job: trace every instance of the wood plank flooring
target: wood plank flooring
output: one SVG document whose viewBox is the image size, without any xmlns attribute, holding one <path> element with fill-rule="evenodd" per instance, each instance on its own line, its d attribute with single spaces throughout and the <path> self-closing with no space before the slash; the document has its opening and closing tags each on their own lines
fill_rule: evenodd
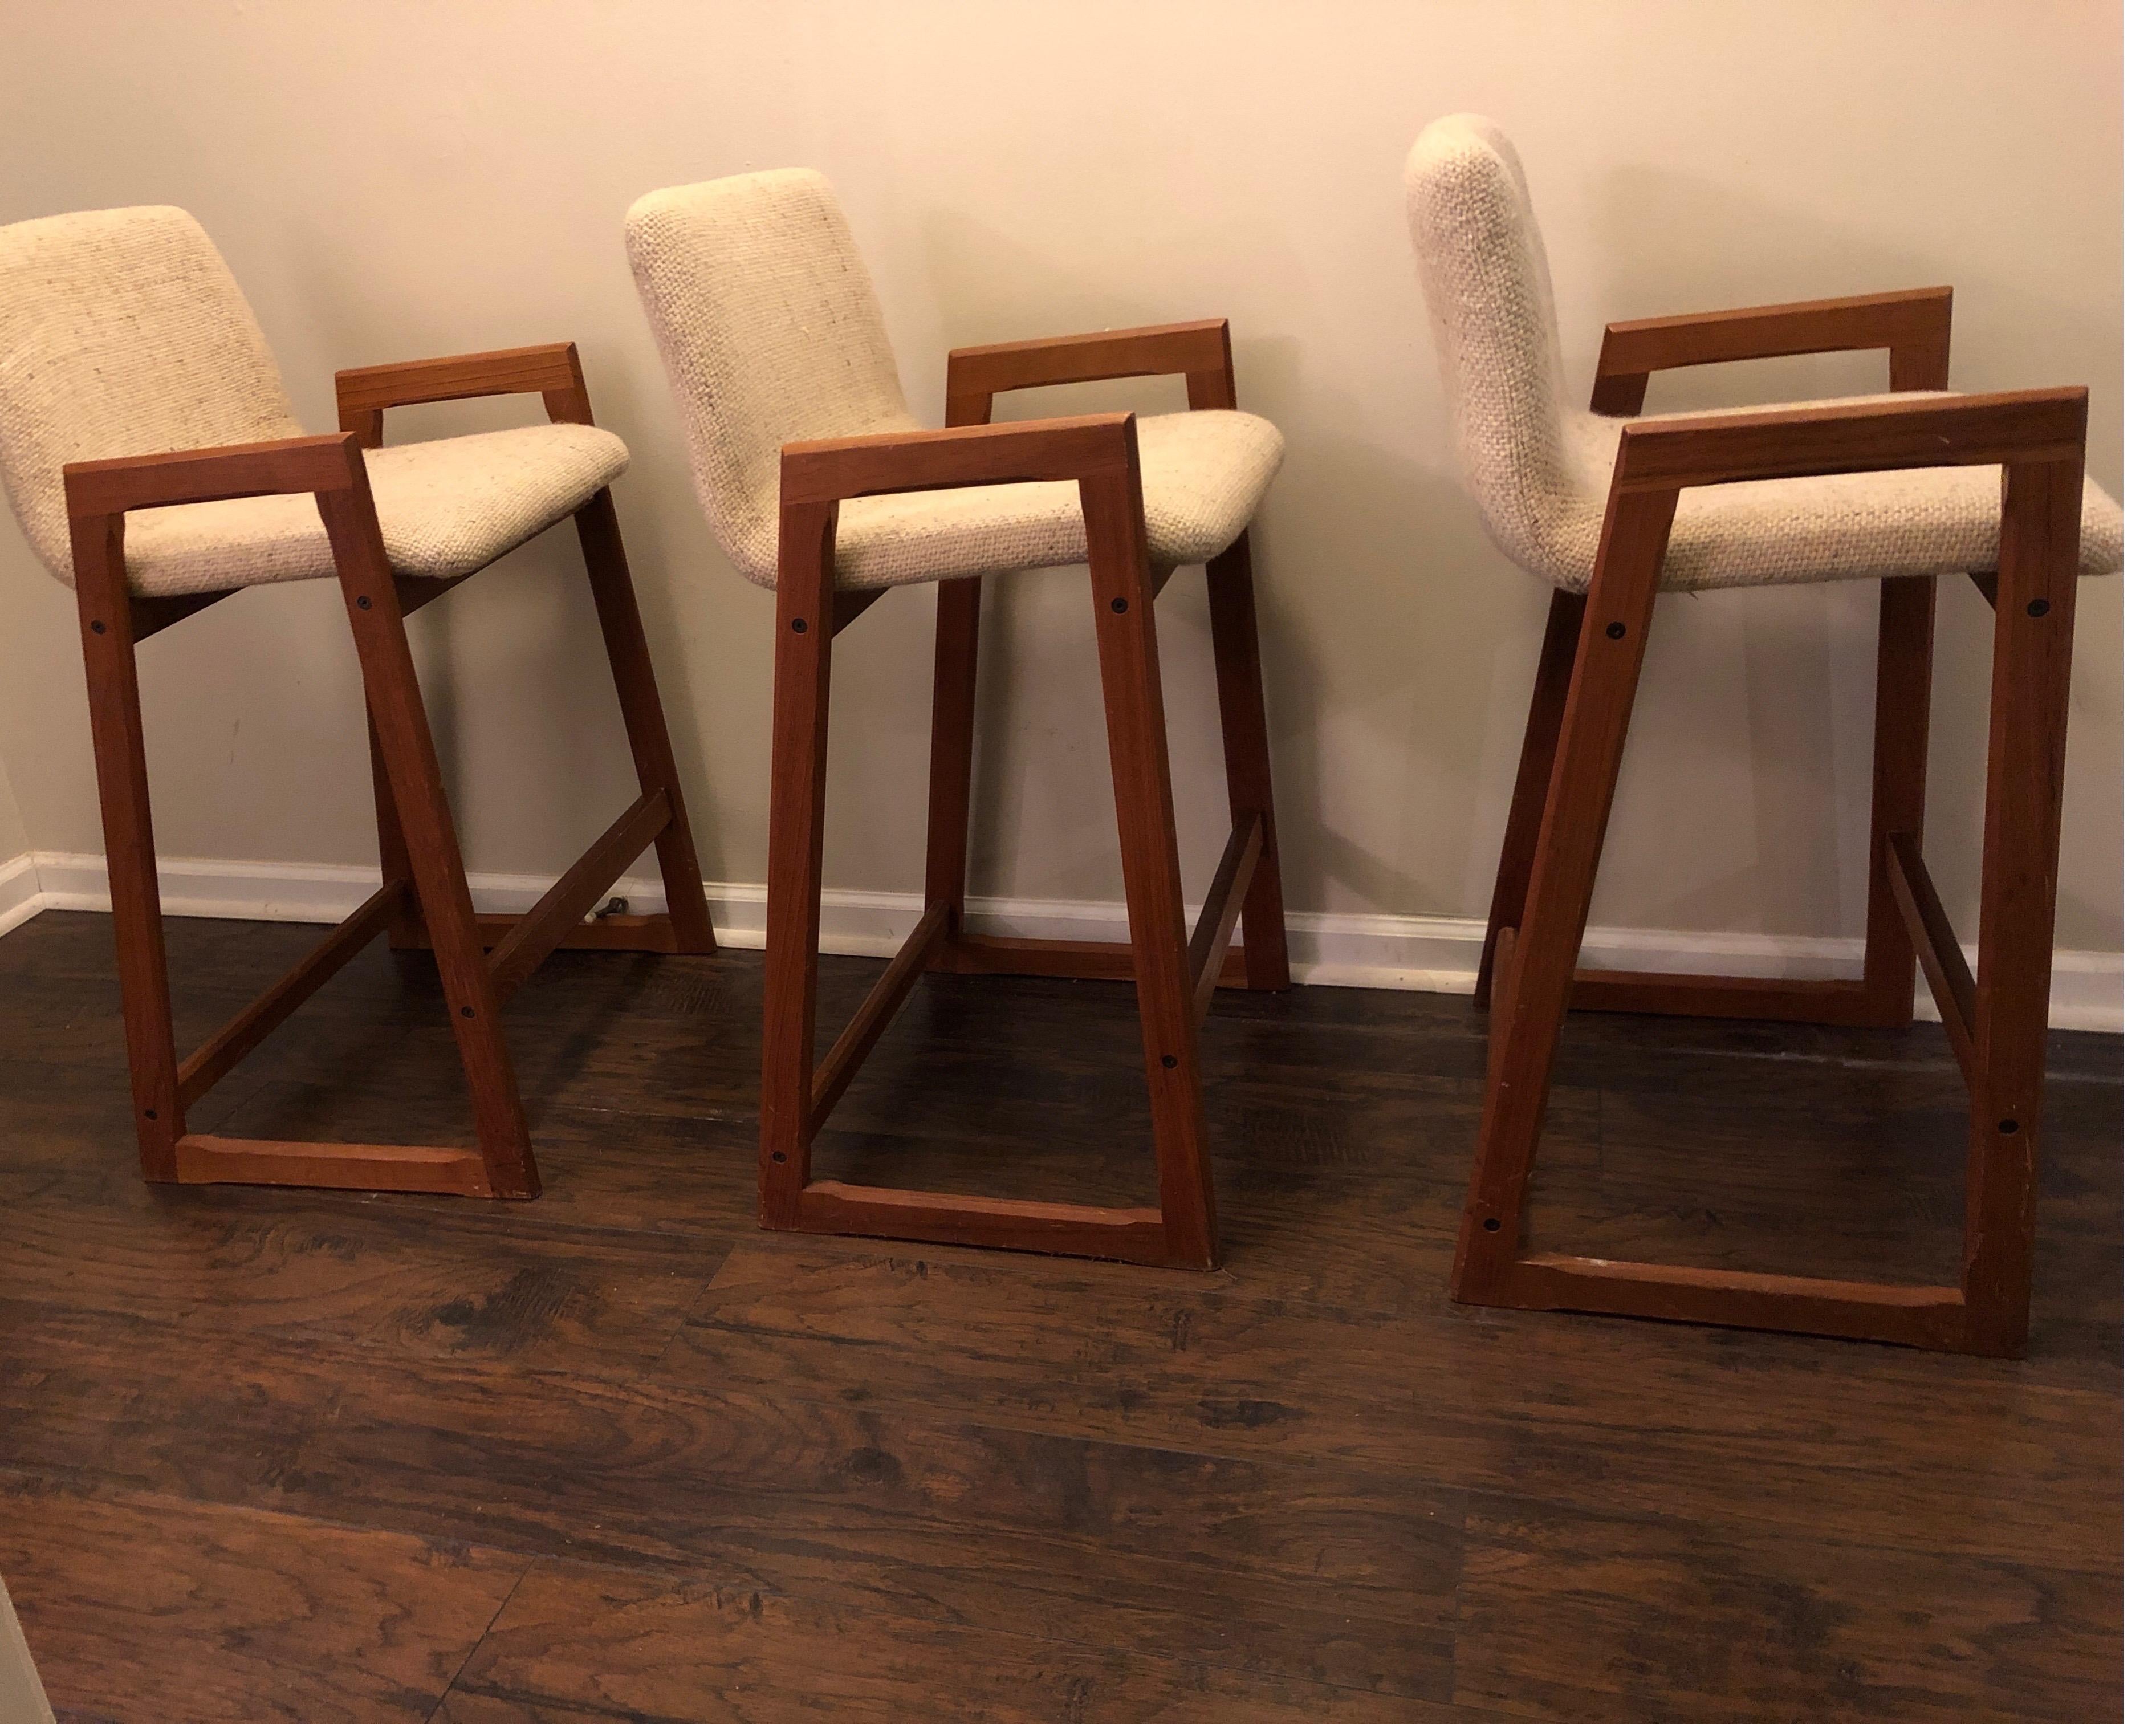
<svg viewBox="0 0 2156 1724">
<path fill-rule="evenodd" d="M 0 941 L 0 1564 L 61 1717 L 121 1724 L 271 1720 L 585 1724 L 626 1720 L 1337 1721 L 2097 1719 L 2120 1711 L 2121 1049 L 2116 1037 L 2056 1035 L 2031 1357 L 2010 1365 L 1800 1338 L 1451 1307 L 1444 1294 L 1483 1068 L 1482 1021 L 1460 998 L 1325 989 L 1218 997 L 1203 1043 L 1224 1236 L 1219 1275 L 758 1234 L 753 1217 L 758 957 L 557 954 L 513 1001 L 509 1029 L 547 1191 L 532 1204 L 141 1184 L 136 1174 L 107 919 L 49 911 Z M 1958 1242 L 1963 1103 L 1943 1034 L 1578 1017 L 1569 1028 L 1537 1198 L 1537 1239 L 1558 1248 L 1813 1273 L 1945 1273 Z M 819 1142 L 819 1173 L 927 1187 L 1122 1203 L 1149 1191 L 1134 1002 L 1127 985 L 928 977 Z M 430 959 L 374 949 L 197 1108 L 198 1130 L 382 1141 L 470 1141 Z M 318 937 L 309 927 L 177 921 L 170 925 L 182 1044 L 203 1036 Z M 870 961 L 826 959 L 826 1044 L 878 972 Z"/>
</svg>

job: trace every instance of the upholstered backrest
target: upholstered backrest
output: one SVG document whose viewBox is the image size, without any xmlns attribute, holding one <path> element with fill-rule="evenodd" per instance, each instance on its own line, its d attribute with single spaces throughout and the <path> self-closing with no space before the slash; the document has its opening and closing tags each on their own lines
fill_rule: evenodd
<svg viewBox="0 0 2156 1724">
<path fill-rule="evenodd" d="M 61 468 L 73 461 L 273 439 L 300 434 L 274 359 L 239 286 L 208 235 L 192 217 L 177 208 L 143 207 L 62 215 L 0 228 L 0 479 L 33 546 L 56 577 L 73 584 Z"/>
<path fill-rule="evenodd" d="M 1539 567 L 1534 546 L 1580 486 L 1568 457 L 1561 357 L 1547 259 L 1522 167 L 1508 139 L 1486 118 L 1460 114 L 1432 123 L 1411 150 L 1405 172 L 1409 223 L 1463 469 L 1491 535 L 1519 562 Z"/>
<path fill-rule="evenodd" d="M 745 574 L 767 586 L 776 582 L 779 447 L 791 441 L 912 428 L 874 288 L 829 180 L 812 171 L 783 169 L 653 192 L 632 206 L 626 225 L 629 258 L 686 432 L 703 510 L 724 551 Z"/>
</svg>

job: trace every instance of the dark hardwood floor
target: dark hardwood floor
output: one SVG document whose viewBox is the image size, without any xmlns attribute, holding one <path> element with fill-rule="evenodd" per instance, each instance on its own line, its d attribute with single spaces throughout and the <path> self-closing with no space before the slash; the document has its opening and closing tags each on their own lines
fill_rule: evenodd
<svg viewBox="0 0 2156 1724">
<path fill-rule="evenodd" d="M 2120 1656 L 2120 1043 L 2056 1036 L 2033 1341 L 2020 1364 L 1639 1322 L 1455 1309 L 1444 1292 L 1484 1065 L 1481 1022 L 1460 998 L 1326 989 L 1219 997 L 1204 1042 L 1225 1242 L 1219 1275 L 759 1234 L 753 1226 L 758 961 L 560 954 L 515 999 L 510 1026 L 547 1191 L 533 1204 L 141 1184 L 136 1172 L 106 919 L 48 912 L 0 942 L 0 1565 L 64 1719 L 134 1721 L 1045 1721 L 2087 1719 L 2118 1716 Z M 1942 1270 L 1958 1237 L 1962 1092 L 1943 1035 L 1579 1017 L 1570 1028 L 1540 1188 L 1537 1239 L 1577 1249 L 1795 1270 Z M 1122 985 L 928 977 L 827 1128 L 819 1171 L 948 1188 L 1128 1201 L 1149 1183 L 1132 998 Z M 372 950 L 196 1110 L 197 1129 L 389 1141 L 466 1141 L 469 1126 L 429 959 Z M 175 921 L 170 929 L 184 1045 L 208 1032 L 319 936 L 310 927 Z M 874 962 L 826 959 L 825 1037 L 868 989 Z"/>
</svg>

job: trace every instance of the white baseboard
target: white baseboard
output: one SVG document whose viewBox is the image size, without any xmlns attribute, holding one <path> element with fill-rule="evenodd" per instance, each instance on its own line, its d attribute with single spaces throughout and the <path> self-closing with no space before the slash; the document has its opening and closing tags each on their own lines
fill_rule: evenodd
<svg viewBox="0 0 2156 1724">
<path fill-rule="evenodd" d="M 43 897 L 40 876 L 34 855 L 26 852 L 0 865 L 0 936 L 28 920 L 46 906 Z"/>
<path fill-rule="evenodd" d="M 1302 912 L 1288 915 L 1291 964 L 1297 980 L 1314 984 L 1456 993 L 1471 990 L 1484 933 L 1479 918 Z M 160 863 L 164 907 L 168 915 L 332 923 L 348 914 L 379 885 L 379 872 L 366 867 L 173 859 Z M 1861 940 L 1590 927 L 1583 957 L 1592 967 L 1779 977 L 1852 977 L 1861 971 Z M 44 909 L 109 910 L 104 859 L 97 855 L 37 852 L 0 866 L 0 934 Z M 968 902 L 969 920 L 983 932 L 1039 937 L 1116 940 L 1127 936 L 1122 906 L 1099 901 L 975 898 Z M 911 931 L 921 911 L 917 894 L 832 890 L 824 893 L 822 947 L 828 952 L 888 957 Z M 2055 1029 L 2120 1031 L 2123 1022 L 2123 954 L 2062 949 L 2055 953 L 2051 1022 Z M 762 886 L 709 881 L 706 888 L 720 943 L 742 948 L 762 945 Z M 540 875 L 473 875 L 475 905 L 482 911 L 515 913 L 529 906 L 552 882 Z M 664 903 L 657 880 L 631 878 L 615 889 L 635 912 L 656 911 Z M 1918 1015 L 1937 1018 L 1920 980 Z"/>
</svg>

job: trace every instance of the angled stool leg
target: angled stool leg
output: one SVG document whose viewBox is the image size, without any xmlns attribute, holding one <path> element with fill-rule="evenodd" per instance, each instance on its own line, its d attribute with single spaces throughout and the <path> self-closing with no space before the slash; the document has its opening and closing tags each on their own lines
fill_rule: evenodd
<svg viewBox="0 0 2156 1724">
<path fill-rule="evenodd" d="M 1919 577 L 1881 581 L 1876 670 L 1870 863 L 1861 1022 L 1877 1027 L 1907 1025 L 1912 1018 L 1917 956 L 1892 885 L 1893 845 L 1898 835 L 1921 847 L 1924 824 L 1936 594 L 1935 578 Z"/>
<path fill-rule="evenodd" d="M 663 794 L 668 814 L 652 844 L 660 865 L 668 906 L 665 917 L 617 916 L 598 939 L 591 929 L 571 929 L 561 944 L 706 955 L 716 951 L 716 942 L 666 724 L 609 490 L 600 491 L 574 518 L 641 793 Z M 385 880 L 410 878 L 410 859 L 382 757 L 378 728 L 370 713 L 369 731 L 379 848 Z M 389 943 L 398 948 L 424 948 L 428 944 L 424 925 L 409 900 L 393 911 L 388 926 Z M 481 942 L 490 947 L 513 928 L 516 918 L 501 916 L 481 920 Z"/>
<path fill-rule="evenodd" d="M 1249 536 L 1246 531 L 1207 566 L 1208 592 L 1220 711 L 1231 827 L 1254 815 L 1260 826 L 1260 847 L 1241 906 L 1246 980 L 1249 988 L 1276 991 L 1290 985 L 1270 767 Z"/>
<path fill-rule="evenodd" d="M 1212 1268 L 1218 1260 L 1217 1219 L 1205 1126 L 1153 608 L 1134 434 L 1127 462 L 1121 470 L 1081 480 L 1118 825 L 1158 1167 L 1167 1261 L 1175 1266 Z"/>
<path fill-rule="evenodd" d="M 1474 994 L 1474 1003 L 1486 1009 L 1491 1003 L 1493 967 L 1499 934 L 1507 927 L 1517 930 L 1525 905 L 1585 607 L 1586 595 L 1558 588 L 1552 594 L 1539 663 L 1526 725 Z"/>
<path fill-rule="evenodd" d="M 658 688 L 610 491 L 603 489 L 577 513 L 576 524 L 640 788 L 646 795 L 664 790 L 671 813 L 653 844 L 666 892 L 670 939 L 654 949 L 707 955 L 716 950 L 713 926 Z"/>
<path fill-rule="evenodd" d="M 832 503 L 782 505 L 778 589 L 773 762 L 766 931 L 759 1178 L 759 1221 L 767 1229 L 797 1226 L 814 1127 L 812 1110 L 831 649 L 834 629 L 833 558 L 837 509 Z"/>
<path fill-rule="evenodd" d="M 925 893 L 926 905 L 943 904 L 948 911 L 947 932 L 954 936 L 963 932 L 982 593 L 979 577 L 939 582 L 935 645 Z"/>
<path fill-rule="evenodd" d="M 318 495 L 361 664 L 362 680 L 427 934 L 435 955 L 474 1107 L 480 1147 L 492 1194 L 501 1197 L 536 1197 L 539 1182 L 527 1126 L 507 1052 L 495 988 L 485 957 L 395 588 L 369 494 L 357 488 Z"/>
<path fill-rule="evenodd" d="M 2007 467 L 1996 602 L 1978 969 L 1970 1030 L 1974 1051 L 1964 1284 L 1969 1350 L 2001 1356 L 2018 1355 L 2026 1341 L 2028 1318 L 2082 491 L 2080 459 Z"/>
<path fill-rule="evenodd" d="M 1613 495 L 1590 591 L 1522 921 L 1493 991 L 1505 1008 L 1490 1022 L 1490 1070 L 1481 1131 L 1455 1257 L 1452 1295 L 1466 1303 L 1487 1302 L 1498 1295 L 1520 1254 L 1522 1213 L 1545 1114 L 1556 1054 L 1620 769 L 1676 500 L 1672 492 Z"/>
<path fill-rule="evenodd" d="M 136 670 L 132 603 L 125 576 L 121 516 L 105 516 L 71 522 L 95 756 L 105 838 L 136 1131 L 145 1179 L 169 1182 L 177 1179 L 177 1142 L 184 1132 Z"/>
<path fill-rule="evenodd" d="M 388 943 L 394 949 L 424 950 L 429 943 L 413 881 L 412 861 L 397 813 L 395 799 L 382 747 L 379 729 L 370 706 L 366 716 L 379 853 L 383 884 L 401 883 L 405 887 L 386 925 Z"/>
</svg>

